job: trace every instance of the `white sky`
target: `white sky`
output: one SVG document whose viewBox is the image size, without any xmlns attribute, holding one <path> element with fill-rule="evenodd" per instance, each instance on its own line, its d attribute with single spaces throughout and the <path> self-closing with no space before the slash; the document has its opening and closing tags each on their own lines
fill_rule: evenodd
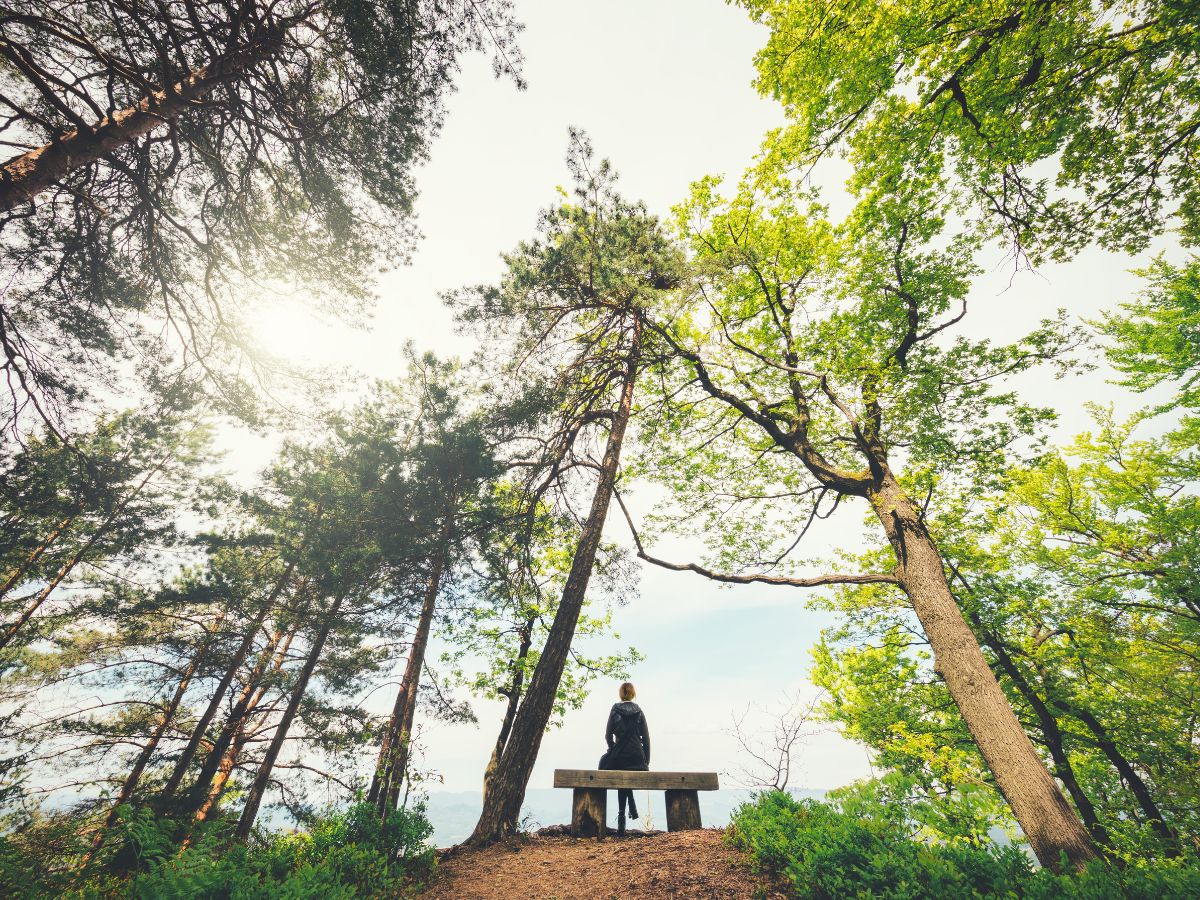
<svg viewBox="0 0 1200 900">
<path fill-rule="evenodd" d="M 711 172 L 737 176 L 756 151 L 763 131 L 781 121 L 777 108 L 752 91 L 752 56 L 765 35 L 739 11 L 716 0 L 520 0 L 528 91 L 494 79 L 483 59 L 468 60 L 430 164 L 420 172 L 419 224 L 425 236 L 410 267 L 384 276 L 374 327 L 366 334 L 289 309 L 265 316 L 259 326 L 269 348 L 300 361 L 351 366 L 366 376 L 398 376 L 404 342 L 445 354 L 471 352 L 437 299 L 439 291 L 497 278 L 500 253 L 533 233 L 538 209 L 555 201 L 554 186 L 568 180 L 563 162 L 569 125 L 587 129 L 599 154 L 610 158 L 621 174 L 621 190 L 663 214 L 685 195 L 689 182 Z M 732 715 L 752 700 L 772 704 L 786 691 L 807 688 L 808 650 L 829 617 L 806 609 L 804 596 L 793 590 L 765 587 L 723 589 L 692 575 L 645 570 L 640 597 L 615 613 L 616 629 L 648 658 L 633 675 L 653 734 L 655 768 L 724 771 L 738 768 L 734 743 L 725 733 Z M 1085 319 L 1131 295 L 1137 284 L 1130 259 L 1089 250 L 1072 264 L 1014 275 L 997 252 L 996 268 L 977 285 L 963 330 L 1003 341 L 1018 336 L 1061 306 Z M 440 771 L 448 790 L 476 790 L 498 725 L 499 705 L 476 704 L 481 726 L 428 726 L 423 735 L 426 765 Z M 548 787 L 553 767 L 591 767 L 603 749 L 603 725 L 616 687 L 605 685 L 545 741 L 531 786 Z M 1060 382 L 1040 373 L 1021 382 L 1036 400 L 1058 408 L 1063 439 L 1087 427 L 1084 400 L 1114 400 L 1123 411 L 1140 405 L 1108 385 L 1102 370 Z M 796 786 L 830 788 L 870 774 L 864 750 L 831 733 L 810 739 Z M 813 547 L 856 546 L 862 517 L 857 509 L 826 528 Z M 234 468 L 253 469 L 265 462 L 265 443 L 229 436 Z M 677 543 L 660 549 L 674 558 L 695 558 L 700 549 Z M 387 690 L 375 694 L 381 709 L 391 703 Z M 621 529 L 609 528 L 613 538 L 627 540 Z"/>
</svg>

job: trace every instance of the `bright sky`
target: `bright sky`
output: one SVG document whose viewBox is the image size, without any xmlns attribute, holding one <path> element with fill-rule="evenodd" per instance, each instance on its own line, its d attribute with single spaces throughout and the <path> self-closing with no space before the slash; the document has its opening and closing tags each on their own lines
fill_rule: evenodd
<svg viewBox="0 0 1200 900">
<path fill-rule="evenodd" d="M 522 41 L 527 59 L 527 92 L 493 79 L 484 60 L 469 59 L 430 163 L 420 174 L 419 224 L 425 236 L 410 267 L 384 276 L 374 328 L 366 334 L 289 310 L 265 317 L 260 327 L 269 348 L 302 362 L 350 365 L 367 376 L 398 376 L 404 342 L 445 354 L 471 352 L 437 299 L 439 291 L 497 278 L 500 252 L 533 233 L 538 209 L 555 201 L 554 185 L 567 182 L 564 160 L 568 125 L 587 129 L 599 154 L 610 158 L 621 174 L 622 191 L 662 214 L 683 197 L 690 182 L 710 172 L 736 176 L 751 159 L 765 130 L 780 121 L 779 111 L 752 90 L 752 56 L 765 35 L 739 11 L 716 0 L 518 0 L 518 11 L 528 26 Z M 734 715 L 752 701 L 772 705 L 788 690 L 808 694 L 809 649 L 829 617 L 805 608 L 805 595 L 792 589 L 753 587 L 722 589 L 696 576 L 647 569 L 638 598 L 615 613 L 616 629 L 648 658 L 633 674 L 652 731 L 655 768 L 728 771 L 739 767 L 735 744 L 726 732 Z M 1093 250 L 1069 266 L 1015 274 L 997 252 L 995 269 L 976 287 L 964 330 L 999 340 L 1014 338 L 1062 306 L 1083 319 L 1130 296 L 1138 281 L 1126 271 L 1136 263 Z M 499 723 L 499 705 L 476 704 L 480 726 L 434 726 L 424 729 L 425 765 L 441 772 L 446 790 L 476 790 Z M 531 786 L 547 787 L 554 767 L 591 767 L 603 749 L 603 726 L 617 686 L 601 685 L 585 706 L 545 739 Z M 1081 377 L 1051 382 L 1048 373 L 1026 378 L 1021 386 L 1061 412 L 1059 434 L 1063 439 L 1089 426 L 1083 400 L 1115 401 L 1122 411 L 1139 405 L 1105 383 L 1110 374 L 1100 370 Z M 830 732 L 809 739 L 795 787 L 829 788 L 870 774 L 865 751 Z M 820 535 L 804 556 L 838 545 L 853 549 L 859 539 L 863 510 L 852 507 Z M 239 439 L 231 465 L 258 467 L 260 447 Z M 678 543 L 659 548 L 673 559 L 697 558 L 700 548 Z M 381 709 L 390 705 L 389 690 L 375 695 Z M 623 528 L 612 527 L 611 538 L 628 541 Z"/>
</svg>

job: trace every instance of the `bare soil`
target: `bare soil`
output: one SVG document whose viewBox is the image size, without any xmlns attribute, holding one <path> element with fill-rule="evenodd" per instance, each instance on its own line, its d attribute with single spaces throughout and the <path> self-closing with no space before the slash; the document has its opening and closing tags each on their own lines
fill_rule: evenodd
<svg viewBox="0 0 1200 900">
<path fill-rule="evenodd" d="M 723 843 L 723 829 L 706 829 L 677 832 L 631 833 L 621 839 L 611 834 L 602 840 L 563 836 L 547 829 L 550 834 L 534 834 L 485 849 L 448 852 L 439 863 L 436 882 L 420 896 L 425 900 L 514 900 L 521 897 L 542 900 L 608 900 L 612 898 L 735 898 L 781 900 L 788 895 L 765 879 L 752 873 L 743 855 Z"/>
</svg>

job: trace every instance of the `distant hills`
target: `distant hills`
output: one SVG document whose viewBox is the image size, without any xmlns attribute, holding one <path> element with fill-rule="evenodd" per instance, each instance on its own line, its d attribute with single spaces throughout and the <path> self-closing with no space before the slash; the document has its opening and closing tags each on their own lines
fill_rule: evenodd
<svg viewBox="0 0 1200 900">
<path fill-rule="evenodd" d="M 439 791 L 428 794 L 427 812 L 434 829 L 432 840 L 437 847 L 446 847 L 459 843 L 468 837 L 476 822 L 482 806 L 482 794 L 477 791 Z M 566 789 L 537 788 L 528 790 L 522 812 L 523 828 L 531 829 L 570 822 L 571 791 Z M 751 797 L 752 792 L 742 789 L 725 789 L 711 792 L 699 792 L 703 823 L 707 826 L 723 826 L 729 823 L 732 812 Z M 641 816 L 636 825 L 641 828 L 650 827 L 661 829 L 666 828 L 663 791 L 649 792 L 649 806 L 647 810 L 647 792 L 637 792 L 636 799 Z M 813 789 L 793 789 L 792 793 L 798 797 L 824 798 L 826 791 Z M 610 792 L 609 809 L 610 825 L 615 825 L 616 809 L 615 792 Z"/>
</svg>

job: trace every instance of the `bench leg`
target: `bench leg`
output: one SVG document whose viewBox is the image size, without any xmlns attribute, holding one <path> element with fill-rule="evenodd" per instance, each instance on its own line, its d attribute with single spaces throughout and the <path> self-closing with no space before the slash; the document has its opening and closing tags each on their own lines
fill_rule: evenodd
<svg viewBox="0 0 1200 900">
<path fill-rule="evenodd" d="M 577 837 L 604 837 L 606 832 L 606 812 L 607 790 L 590 788 L 574 788 L 571 833 Z"/>
<path fill-rule="evenodd" d="M 697 790 L 690 790 L 669 789 L 665 791 L 666 797 L 666 814 L 668 830 L 673 832 L 677 831 L 698 829 L 702 827 Z"/>
</svg>

